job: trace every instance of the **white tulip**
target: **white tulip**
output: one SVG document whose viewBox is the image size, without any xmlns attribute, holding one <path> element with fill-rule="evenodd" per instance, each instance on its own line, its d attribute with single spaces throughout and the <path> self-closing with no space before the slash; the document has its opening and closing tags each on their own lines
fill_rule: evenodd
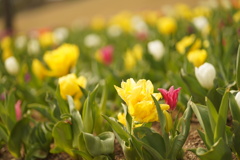
<svg viewBox="0 0 240 160">
<path fill-rule="evenodd" d="M 60 28 L 56 28 L 53 32 L 54 41 L 56 44 L 60 44 L 66 40 L 69 34 L 69 33 L 68 29 L 63 27 L 58 27 Z"/>
<path fill-rule="evenodd" d="M 19 71 L 19 64 L 16 59 L 16 58 L 12 56 L 8 58 L 7 58 L 4 63 L 4 65 L 8 73 L 12 75 L 16 75 Z"/>
<path fill-rule="evenodd" d="M 163 44 L 160 40 L 155 40 L 148 43 L 148 49 L 149 53 L 153 56 L 155 60 L 160 60 L 163 56 L 165 53 L 165 48 Z"/>
<path fill-rule="evenodd" d="M 108 26 L 107 33 L 110 37 L 117 37 L 121 35 L 122 31 L 122 29 L 117 25 L 111 25 L 109 28 Z"/>
<path fill-rule="evenodd" d="M 193 18 L 193 23 L 196 28 L 200 31 L 202 31 L 208 27 L 208 22 L 207 18 L 203 16 L 201 16 Z"/>
<path fill-rule="evenodd" d="M 38 40 L 34 38 L 33 38 L 29 40 L 27 48 L 29 56 L 30 55 L 35 55 L 39 54 L 40 50 L 40 45 Z"/>
<path fill-rule="evenodd" d="M 235 99 L 240 109 L 240 92 L 238 92 L 235 97 Z"/>
<path fill-rule="evenodd" d="M 137 33 L 148 33 L 148 27 L 144 20 L 139 16 L 134 16 L 131 20 L 133 28 Z"/>
<path fill-rule="evenodd" d="M 100 45 L 101 41 L 100 37 L 98 35 L 94 34 L 91 34 L 87 35 L 84 39 L 84 43 L 87 47 L 91 48 L 89 47 L 96 47 Z"/>
<path fill-rule="evenodd" d="M 16 48 L 20 49 L 20 50 L 24 48 L 26 46 L 27 42 L 27 37 L 25 36 L 18 36 L 15 40 L 15 44 Z"/>
<path fill-rule="evenodd" d="M 214 80 L 216 76 L 216 71 L 213 65 L 209 63 L 204 63 L 204 64 L 198 67 L 195 67 L 195 75 L 198 81 L 201 85 L 203 87 L 207 89 L 211 89 L 212 88 L 214 84 Z"/>
</svg>

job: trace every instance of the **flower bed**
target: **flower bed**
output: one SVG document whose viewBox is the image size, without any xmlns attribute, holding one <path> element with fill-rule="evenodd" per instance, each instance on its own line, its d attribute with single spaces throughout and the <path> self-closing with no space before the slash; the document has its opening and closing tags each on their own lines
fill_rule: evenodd
<svg viewBox="0 0 240 160">
<path fill-rule="evenodd" d="M 128 12 L 120 13 L 107 20 L 101 17 L 95 17 L 87 27 L 44 29 L 31 32 L 25 35 L 16 35 L 12 37 L 5 37 L 1 39 L 0 88 L 0 140 L 3 152 L 8 150 L 12 157 L 27 159 L 51 159 L 55 156 L 63 155 L 73 159 L 97 160 L 102 159 L 149 159 L 163 160 L 168 159 L 189 159 L 189 153 L 203 160 L 208 159 L 224 160 L 239 157 L 240 116 L 240 71 L 239 66 L 240 58 L 238 49 L 240 16 L 239 11 L 240 1 L 231 1 L 228 6 L 220 4 L 213 8 L 200 6 L 192 9 L 185 5 L 178 5 L 169 14 L 158 11 L 149 11 L 136 14 Z M 197 137 L 202 146 L 191 146 L 192 137 Z M 192 118 L 195 118 L 198 126 L 193 128 Z"/>
</svg>

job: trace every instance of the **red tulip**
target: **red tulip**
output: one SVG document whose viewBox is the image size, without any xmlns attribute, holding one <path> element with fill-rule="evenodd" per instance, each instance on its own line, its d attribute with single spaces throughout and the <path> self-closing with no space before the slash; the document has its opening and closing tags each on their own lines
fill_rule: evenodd
<svg viewBox="0 0 240 160">
<path fill-rule="evenodd" d="M 15 104 L 15 108 L 16 118 L 18 122 L 22 117 L 21 104 L 22 103 L 21 100 L 18 100 Z"/>
<path fill-rule="evenodd" d="M 175 89 L 174 90 L 174 86 L 171 86 L 168 92 L 167 90 L 160 88 L 158 89 L 159 91 L 162 95 L 165 101 L 165 103 L 169 105 L 170 107 L 169 111 L 170 110 L 174 110 L 176 107 L 177 102 L 178 98 L 178 94 L 181 88 Z"/>
</svg>

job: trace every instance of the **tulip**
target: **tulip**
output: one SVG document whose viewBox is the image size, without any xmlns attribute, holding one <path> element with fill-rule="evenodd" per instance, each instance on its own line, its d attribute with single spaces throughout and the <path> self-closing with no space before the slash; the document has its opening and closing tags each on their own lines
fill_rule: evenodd
<svg viewBox="0 0 240 160">
<path fill-rule="evenodd" d="M 27 42 L 27 37 L 22 35 L 20 36 L 18 36 L 15 40 L 15 44 L 16 48 L 20 49 L 20 50 L 24 48 L 26 46 Z"/>
<path fill-rule="evenodd" d="M 163 17 L 159 19 L 157 23 L 157 26 L 160 33 L 167 35 L 171 34 L 175 32 L 177 28 L 176 20 L 174 18 L 170 17 Z"/>
<path fill-rule="evenodd" d="M 61 27 L 57 28 L 53 31 L 53 39 L 55 44 L 60 44 L 64 42 L 67 38 L 69 36 L 69 32 L 67 28 Z"/>
<path fill-rule="evenodd" d="M 107 30 L 107 34 L 111 37 L 117 37 L 121 35 L 122 31 L 122 29 L 117 25 L 112 25 L 108 27 Z"/>
<path fill-rule="evenodd" d="M 174 86 L 171 86 L 168 92 L 167 90 L 160 88 L 158 89 L 159 91 L 162 95 L 165 101 L 165 103 L 169 105 L 170 106 L 169 110 L 174 110 L 176 107 L 178 99 L 178 95 L 181 88 L 175 89 L 174 90 Z"/>
<path fill-rule="evenodd" d="M 7 58 L 4 63 L 6 69 L 8 73 L 12 75 L 16 75 L 19 71 L 19 64 L 15 57 L 11 56 L 12 57 Z"/>
<path fill-rule="evenodd" d="M 91 34 L 87 35 L 84 39 L 84 42 L 85 46 L 90 47 L 88 48 L 95 47 L 96 47 L 100 45 L 101 41 L 100 37 L 96 34 Z"/>
<path fill-rule="evenodd" d="M 121 88 L 116 86 L 114 86 L 117 91 L 119 95 L 126 103 L 128 107 L 129 114 L 133 117 L 134 121 L 141 122 L 139 123 L 159 121 L 158 120 L 158 116 L 157 111 L 155 105 L 151 96 L 152 95 L 158 100 L 162 97 L 160 93 L 153 93 L 154 90 L 152 82 L 149 80 L 142 79 L 136 82 L 131 78 L 126 81 L 121 83 Z"/>
<path fill-rule="evenodd" d="M 31 39 L 30 39 L 27 45 L 27 50 L 29 55 L 36 55 L 40 53 L 40 45 L 38 40 L 33 38 Z"/>
<path fill-rule="evenodd" d="M 195 38 L 197 37 L 193 34 L 189 36 L 186 36 L 180 40 L 181 41 L 177 42 L 176 47 L 177 51 L 181 54 L 185 54 L 186 53 L 186 49 L 190 46 L 189 51 L 197 50 L 195 49 L 200 49 L 201 45 L 201 41 L 198 39 Z"/>
<path fill-rule="evenodd" d="M 187 56 L 187 57 L 189 61 L 189 62 L 193 63 L 195 67 L 198 67 L 204 63 L 207 57 L 207 53 L 206 50 L 202 49 L 200 50 L 199 48 L 198 50 L 190 51 Z"/>
<path fill-rule="evenodd" d="M 15 108 L 16 120 L 19 121 L 22 117 L 21 104 L 22 103 L 21 100 L 18 100 L 15 104 Z"/>
<path fill-rule="evenodd" d="M 155 60 L 160 60 L 163 56 L 165 52 L 165 49 L 163 43 L 159 40 L 154 40 L 156 41 L 152 41 L 148 43 L 148 49 L 149 53 L 153 56 Z"/>
<path fill-rule="evenodd" d="M 238 92 L 235 97 L 235 99 L 237 103 L 239 108 L 240 108 L 240 92 Z"/>
<path fill-rule="evenodd" d="M 193 23 L 196 28 L 200 31 L 202 31 L 207 28 L 205 27 L 208 27 L 208 22 L 207 18 L 203 16 L 201 16 L 193 18 Z"/>
<path fill-rule="evenodd" d="M 114 49 L 113 47 L 109 45 L 109 46 L 104 47 L 99 50 L 96 52 L 96 56 L 97 60 L 98 60 L 106 65 L 110 65 L 112 63 L 113 57 L 113 53 Z"/>
<path fill-rule="evenodd" d="M 195 67 L 195 75 L 197 79 L 201 86 L 207 89 L 211 89 L 213 87 L 214 83 L 213 83 L 216 76 L 216 71 L 213 65 L 209 63 L 205 62 L 207 63 L 205 63 L 199 67 Z"/>
</svg>

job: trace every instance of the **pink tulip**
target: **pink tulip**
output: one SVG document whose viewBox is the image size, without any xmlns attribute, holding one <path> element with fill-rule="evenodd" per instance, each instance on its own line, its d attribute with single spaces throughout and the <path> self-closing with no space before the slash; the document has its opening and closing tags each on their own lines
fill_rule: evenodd
<svg viewBox="0 0 240 160">
<path fill-rule="evenodd" d="M 174 91 L 174 86 L 171 86 L 168 92 L 167 90 L 160 88 L 158 89 L 159 91 L 162 95 L 165 101 L 165 103 L 169 105 L 170 107 L 169 111 L 170 110 L 174 110 L 176 107 L 177 102 L 178 98 L 178 94 L 181 88 L 175 89 Z"/>
<path fill-rule="evenodd" d="M 103 47 L 101 50 L 102 55 L 102 59 L 104 63 L 104 64 L 108 65 L 112 63 L 113 55 L 114 48 L 113 47 L 109 45 L 110 46 Z"/>
<path fill-rule="evenodd" d="M 21 100 L 18 100 L 15 104 L 15 108 L 16 118 L 18 122 L 22 117 L 21 104 L 22 103 Z"/>
</svg>

